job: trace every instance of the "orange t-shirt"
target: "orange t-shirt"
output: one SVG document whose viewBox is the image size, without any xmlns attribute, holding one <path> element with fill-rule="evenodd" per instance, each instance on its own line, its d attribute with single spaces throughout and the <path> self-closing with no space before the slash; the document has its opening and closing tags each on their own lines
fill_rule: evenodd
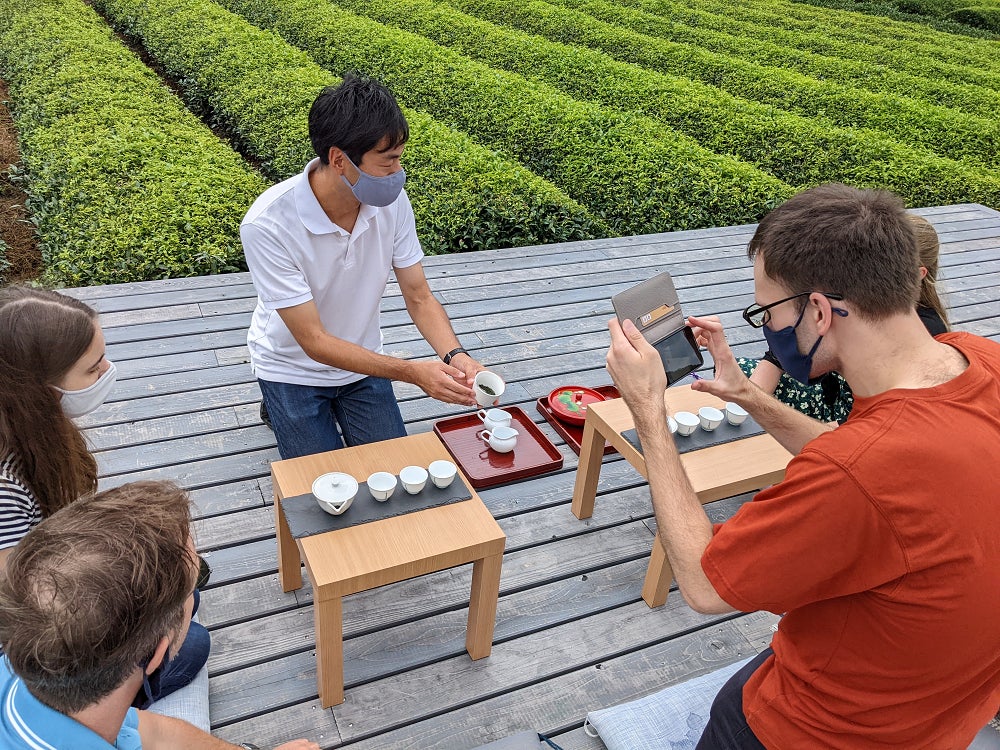
<svg viewBox="0 0 1000 750">
<path fill-rule="evenodd" d="M 739 610 L 786 613 L 772 642 L 773 654 L 746 683 L 743 696 L 746 719 L 761 742 L 773 749 L 966 748 L 1000 704 L 1000 344 L 967 334 L 944 334 L 937 339 L 958 348 L 971 363 L 964 373 L 937 388 L 889 391 L 872 398 L 856 398 L 850 418 L 837 429 L 812 441 L 789 464 L 785 480 L 759 494 L 717 530 L 702 558 L 702 567 L 722 598 Z"/>
</svg>

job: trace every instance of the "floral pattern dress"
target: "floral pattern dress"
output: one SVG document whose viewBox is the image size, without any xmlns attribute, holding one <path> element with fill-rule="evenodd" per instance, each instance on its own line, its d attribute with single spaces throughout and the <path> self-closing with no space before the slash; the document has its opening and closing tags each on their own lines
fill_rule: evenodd
<svg viewBox="0 0 1000 750">
<path fill-rule="evenodd" d="M 832 372 L 823 376 L 814 384 L 805 385 L 783 373 L 774 392 L 775 398 L 800 412 L 820 421 L 843 423 L 849 415 L 853 406 L 853 394 L 845 379 L 837 373 Z M 741 358 L 736 360 L 746 376 L 750 377 L 759 362 L 753 358 Z"/>
</svg>

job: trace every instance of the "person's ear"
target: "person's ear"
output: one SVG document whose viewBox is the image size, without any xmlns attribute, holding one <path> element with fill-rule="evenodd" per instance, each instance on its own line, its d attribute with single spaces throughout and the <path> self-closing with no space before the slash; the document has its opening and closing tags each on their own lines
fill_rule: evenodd
<svg viewBox="0 0 1000 750">
<path fill-rule="evenodd" d="M 831 301 L 823 295 L 818 293 L 810 295 L 808 306 L 814 318 L 818 335 L 825 335 L 829 329 L 832 322 L 833 313 Z"/>
<path fill-rule="evenodd" d="M 343 151 L 335 146 L 331 146 L 328 152 L 328 161 L 329 165 L 339 170 L 343 171 L 345 159 L 345 155 Z"/>
<path fill-rule="evenodd" d="M 145 667 L 145 673 L 150 676 L 166 659 L 171 642 L 169 638 L 164 636 L 159 641 L 150 659 Z"/>
<path fill-rule="evenodd" d="M 928 273 L 928 269 L 924 266 L 920 266 L 919 268 L 920 276 L 921 281 L 926 278 L 926 277 Z"/>
</svg>

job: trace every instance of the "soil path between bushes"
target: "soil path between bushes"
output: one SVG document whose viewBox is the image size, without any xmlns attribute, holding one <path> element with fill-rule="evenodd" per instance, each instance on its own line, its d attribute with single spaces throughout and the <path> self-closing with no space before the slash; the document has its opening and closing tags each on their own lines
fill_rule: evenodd
<svg viewBox="0 0 1000 750">
<path fill-rule="evenodd" d="M 42 270 L 41 257 L 34 226 L 30 221 L 25 207 L 26 195 L 19 187 L 11 182 L 8 172 L 10 167 L 20 162 L 16 130 L 8 105 L 9 97 L 7 83 L 0 78 L 0 236 L 6 244 L 6 260 L 11 266 L 5 274 L 0 268 L 0 280 L 7 283 L 36 279 Z"/>
</svg>

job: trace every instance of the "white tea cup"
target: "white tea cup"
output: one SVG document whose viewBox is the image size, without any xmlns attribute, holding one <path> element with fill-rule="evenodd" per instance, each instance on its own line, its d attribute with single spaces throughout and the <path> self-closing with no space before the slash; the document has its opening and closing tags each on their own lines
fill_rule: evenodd
<svg viewBox="0 0 1000 750">
<path fill-rule="evenodd" d="M 700 423 L 699 417 L 692 413 L 685 411 L 674 413 L 674 419 L 677 425 L 677 434 L 684 436 L 690 436 L 698 427 Z"/>
<path fill-rule="evenodd" d="M 734 402 L 728 402 L 725 407 L 726 420 L 733 426 L 739 426 L 748 418 L 748 412 L 740 406 Z"/>
<path fill-rule="evenodd" d="M 428 478 L 428 474 L 427 470 L 419 466 L 407 466 L 400 471 L 399 478 L 403 485 L 404 489 L 408 494 L 415 495 L 421 492 L 424 488 Z"/>
<path fill-rule="evenodd" d="M 476 434 L 478 438 L 485 441 L 494 450 L 501 453 L 506 453 L 512 451 L 516 444 L 519 433 L 511 427 L 500 426 L 492 430 L 483 430 Z"/>
<path fill-rule="evenodd" d="M 499 426 L 503 426 L 507 427 L 511 426 L 512 417 L 509 413 L 501 409 L 492 408 L 488 410 L 478 410 L 477 415 L 484 424 L 485 429 L 492 430 Z"/>
<path fill-rule="evenodd" d="M 392 473 L 380 471 L 372 474 L 368 477 L 367 482 L 368 487 L 374 499 L 380 502 L 384 502 L 390 498 L 396 488 L 397 482 L 396 476 Z"/>
<path fill-rule="evenodd" d="M 705 406 L 699 409 L 698 415 L 701 427 L 706 431 L 710 432 L 720 426 L 724 418 L 723 412 L 717 408 Z"/>
<path fill-rule="evenodd" d="M 474 395 L 479 406 L 484 407 L 489 407 L 493 405 L 503 393 L 505 389 L 505 381 L 493 372 L 483 370 L 477 373 L 474 379 L 473 386 Z"/>
<path fill-rule="evenodd" d="M 444 489 L 451 485 L 457 473 L 457 468 L 455 464 L 446 460 L 435 460 L 429 465 L 428 470 L 431 480 L 436 487 Z"/>
<path fill-rule="evenodd" d="M 320 476 L 312 483 L 312 492 L 321 508 L 326 512 L 332 515 L 339 515 L 345 512 L 351 505 L 358 491 L 359 487 L 357 480 L 353 477 L 347 474 L 339 472 L 331 472 Z"/>
</svg>

